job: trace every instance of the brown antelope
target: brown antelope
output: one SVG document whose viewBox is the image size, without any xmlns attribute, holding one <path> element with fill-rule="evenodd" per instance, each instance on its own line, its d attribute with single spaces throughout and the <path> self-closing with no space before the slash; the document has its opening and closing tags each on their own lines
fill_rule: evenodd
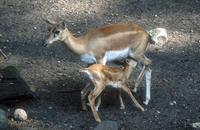
<svg viewBox="0 0 200 130">
<path fill-rule="evenodd" d="M 146 98 L 144 103 L 147 105 L 150 99 L 151 70 L 149 67 L 151 63 L 151 60 L 147 58 L 144 54 L 148 46 L 150 41 L 152 41 L 150 35 L 141 27 L 136 24 L 132 23 L 122 24 L 113 24 L 104 26 L 97 28 L 91 29 L 86 33 L 82 36 L 76 37 L 69 31 L 64 22 L 57 22 L 50 20 L 45 20 L 49 23 L 53 25 L 49 32 L 49 37 L 47 41 L 48 45 L 58 41 L 64 42 L 73 52 L 79 55 L 82 61 L 88 64 L 92 64 L 97 63 L 105 65 L 108 62 L 125 58 L 130 57 L 136 61 L 140 62 L 144 65 L 140 74 L 135 82 L 135 92 L 138 86 L 142 79 L 145 73 L 146 81 Z"/>
<path fill-rule="evenodd" d="M 124 67 L 110 67 L 105 65 L 99 64 L 94 64 L 88 67 L 89 68 L 80 69 L 80 72 L 83 72 L 87 74 L 94 85 L 94 89 L 91 90 L 90 93 L 88 97 L 89 103 L 93 113 L 94 117 L 97 122 L 101 122 L 100 118 L 95 108 L 95 101 L 98 96 L 100 96 L 100 95 L 104 89 L 106 89 L 107 86 L 111 86 L 115 88 L 118 88 L 124 91 L 130 96 L 132 100 L 141 111 L 144 111 L 144 108 L 140 105 L 132 94 L 127 84 L 128 82 L 128 78 L 132 71 L 133 67 L 135 67 L 137 63 L 135 61 L 132 60 L 128 61 Z M 121 97 L 121 92 L 119 96 L 120 99 L 121 107 L 124 107 L 124 105 L 123 101 Z"/>
</svg>

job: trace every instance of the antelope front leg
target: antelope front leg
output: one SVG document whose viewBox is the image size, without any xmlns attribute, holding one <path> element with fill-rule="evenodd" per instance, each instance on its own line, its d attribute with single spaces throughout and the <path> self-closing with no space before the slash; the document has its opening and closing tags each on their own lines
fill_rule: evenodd
<svg viewBox="0 0 200 130">
<path fill-rule="evenodd" d="M 100 95 L 104 88 L 102 87 L 104 86 L 95 86 L 94 90 L 89 94 L 88 99 L 90 104 L 91 110 L 92 108 L 93 115 L 95 119 L 97 122 L 101 122 L 101 120 L 95 108 L 95 102 L 96 98 Z"/>
<path fill-rule="evenodd" d="M 146 84 L 146 92 L 145 90 L 146 94 L 146 97 L 144 98 L 146 98 L 144 102 L 145 105 L 149 105 L 148 104 L 151 98 L 151 75 L 152 71 L 149 67 L 145 72 Z"/>
<path fill-rule="evenodd" d="M 144 72 L 146 85 L 145 88 L 145 99 L 144 104 L 147 105 L 148 105 L 149 102 L 151 97 L 151 92 L 150 94 L 151 90 L 151 77 L 152 71 L 149 67 L 147 68 L 146 68 L 145 72 Z M 143 68 L 140 64 L 139 67 L 139 69 L 143 70 L 144 68 L 144 66 Z M 136 86 L 133 91 L 136 92 L 137 90 Z"/>
<path fill-rule="evenodd" d="M 139 85 L 144 75 L 147 68 L 149 68 L 149 67 L 152 62 L 150 59 L 149 59 L 144 55 L 140 56 L 138 56 L 132 57 L 137 61 L 139 61 L 144 65 L 141 72 L 140 73 L 136 81 L 135 82 L 135 87 L 133 91 L 136 92 Z"/>
</svg>

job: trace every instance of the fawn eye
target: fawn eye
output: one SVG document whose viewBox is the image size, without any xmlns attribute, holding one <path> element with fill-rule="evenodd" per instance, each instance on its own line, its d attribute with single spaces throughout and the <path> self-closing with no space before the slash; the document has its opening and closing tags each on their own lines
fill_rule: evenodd
<svg viewBox="0 0 200 130">
<path fill-rule="evenodd" d="M 55 31 L 54 33 L 54 37 L 58 36 L 60 32 L 61 31 Z"/>
<path fill-rule="evenodd" d="M 60 32 L 61 31 L 55 31 L 54 33 L 58 35 Z"/>
</svg>

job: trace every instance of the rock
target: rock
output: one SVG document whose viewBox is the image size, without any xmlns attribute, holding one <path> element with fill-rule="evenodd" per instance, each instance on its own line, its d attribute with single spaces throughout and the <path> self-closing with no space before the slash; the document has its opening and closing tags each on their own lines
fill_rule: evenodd
<svg viewBox="0 0 200 130">
<path fill-rule="evenodd" d="M 15 110 L 14 114 L 14 118 L 18 120 L 22 120 L 21 121 L 27 120 L 27 115 L 26 111 L 20 108 L 19 108 Z"/>
<path fill-rule="evenodd" d="M 176 105 L 176 101 L 172 101 L 168 104 L 172 106 L 175 105 Z"/>
<path fill-rule="evenodd" d="M 200 122 L 195 122 L 197 123 L 192 123 L 191 126 L 196 129 L 200 129 Z"/>
<path fill-rule="evenodd" d="M 118 122 L 112 121 L 102 121 L 101 123 L 96 126 L 97 127 L 93 129 L 96 130 L 118 130 L 119 128 L 118 124 L 116 123 Z"/>
<path fill-rule="evenodd" d="M 6 112 L 4 110 L 0 109 L 0 129 L 8 129 L 8 120 L 6 114 Z"/>
</svg>

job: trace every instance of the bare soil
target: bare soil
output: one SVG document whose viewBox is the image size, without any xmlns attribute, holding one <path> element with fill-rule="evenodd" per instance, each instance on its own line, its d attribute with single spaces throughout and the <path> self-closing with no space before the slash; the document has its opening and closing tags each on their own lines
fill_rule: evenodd
<svg viewBox="0 0 200 130">
<path fill-rule="evenodd" d="M 169 36 L 169 41 L 159 52 L 150 48 L 146 55 L 153 61 L 152 68 L 152 99 L 149 105 L 145 106 L 146 111 L 142 113 L 135 108 L 128 97 L 124 95 L 126 106 L 126 110 L 120 110 L 118 101 L 116 101 L 116 94 L 112 90 L 104 92 L 102 107 L 99 109 L 102 120 L 109 120 L 116 121 L 119 125 L 121 129 L 130 130 L 155 130 L 159 129 L 174 130 L 185 130 L 190 128 L 191 123 L 200 121 L 200 49 L 200 0 L 133 0 L 94 0 L 28 0 L 0 0 L 0 48 L 5 52 L 9 59 L 0 64 L 1 68 L 11 65 L 16 67 L 19 70 L 22 77 L 36 96 L 36 100 L 29 102 L 21 103 L 14 106 L 3 106 L 8 113 L 12 113 L 16 107 L 20 107 L 26 110 L 29 117 L 27 121 L 16 121 L 9 117 L 9 123 L 12 129 L 17 129 L 62 130 L 66 129 L 83 130 L 93 129 L 97 124 L 94 119 L 91 111 L 81 111 L 80 98 L 80 91 L 86 83 L 86 78 L 78 72 L 78 69 L 85 66 L 79 59 L 79 57 L 66 48 L 64 44 L 57 43 L 48 48 L 44 44 L 46 39 L 48 24 L 42 19 L 59 17 L 66 20 L 69 30 L 78 35 L 83 34 L 88 28 L 95 27 L 110 23 L 134 21 L 142 26 L 147 30 L 159 27 L 163 27 L 167 29 Z M 142 103 L 143 97 L 143 88 L 144 84 L 141 84 L 141 88 L 136 96 Z"/>
</svg>

